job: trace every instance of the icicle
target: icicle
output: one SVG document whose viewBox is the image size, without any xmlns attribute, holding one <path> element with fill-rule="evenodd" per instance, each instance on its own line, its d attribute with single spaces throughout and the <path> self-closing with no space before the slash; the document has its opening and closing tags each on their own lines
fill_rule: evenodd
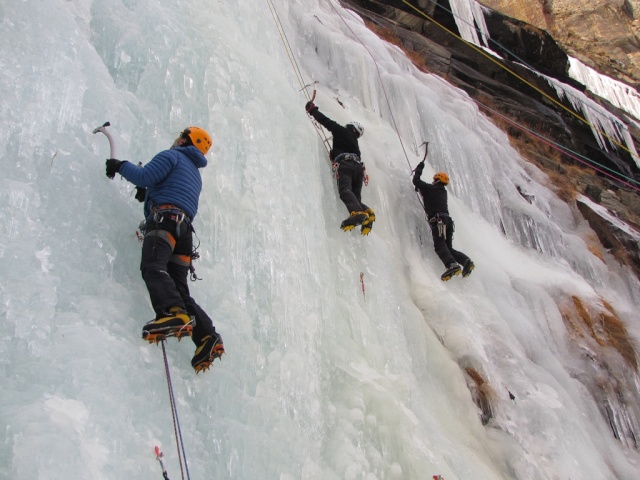
<svg viewBox="0 0 640 480">
<path fill-rule="evenodd" d="M 575 110 L 580 111 L 591 126 L 592 131 L 600 147 L 606 151 L 608 150 L 603 133 L 609 138 L 609 144 L 615 148 L 619 147 L 612 142 L 624 142 L 637 166 L 640 167 L 640 160 L 633 141 L 626 125 L 619 119 L 582 93 L 576 89 L 559 81 L 536 72 L 542 77 L 555 89 L 557 94 L 560 99 L 567 98 L 570 102 Z"/>
<path fill-rule="evenodd" d="M 482 6 L 474 0 L 450 0 L 450 6 L 453 13 L 456 24 L 463 39 L 476 45 L 489 47 L 489 34 L 487 26 L 485 22 Z"/>
</svg>

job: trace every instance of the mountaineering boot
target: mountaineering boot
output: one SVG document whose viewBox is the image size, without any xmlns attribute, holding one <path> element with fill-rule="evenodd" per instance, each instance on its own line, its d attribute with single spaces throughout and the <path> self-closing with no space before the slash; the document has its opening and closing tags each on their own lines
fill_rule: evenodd
<svg viewBox="0 0 640 480">
<path fill-rule="evenodd" d="M 170 308 L 167 312 L 157 315 L 156 319 L 149 322 L 143 326 L 142 338 L 150 343 L 156 343 L 165 339 L 170 336 L 175 336 L 179 339 L 184 336 L 190 336 L 192 332 L 194 321 L 182 307 L 176 306 Z"/>
<path fill-rule="evenodd" d="M 469 259 L 465 262 L 465 264 L 462 271 L 462 276 L 466 278 L 467 277 L 471 274 L 475 267 L 474 263 Z"/>
<path fill-rule="evenodd" d="M 363 211 L 355 211 L 350 213 L 350 217 L 344 220 L 341 224 L 340 228 L 344 231 L 348 231 L 353 230 L 355 226 L 363 224 L 364 222 L 368 220 L 368 214 Z"/>
<path fill-rule="evenodd" d="M 215 359 L 220 357 L 225 353 L 222 339 L 220 335 L 215 332 L 214 333 L 203 338 L 201 344 L 197 347 L 193 358 L 192 359 L 191 363 L 196 372 L 197 373 L 208 370 Z"/>
<path fill-rule="evenodd" d="M 368 219 L 363 222 L 361 226 L 361 234 L 364 235 L 368 235 L 372 229 L 373 223 L 376 220 L 375 213 L 372 208 L 368 208 L 365 212 L 368 216 Z"/>
<path fill-rule="evenodd" d="M 447 269 L 441 276 L 441 280 L 443 281 L 447 281 L 454 276 L 460 274 L 462 270 L 461 266 L 457 263 L 451 263 L 447 268 Z"/>
</svg>

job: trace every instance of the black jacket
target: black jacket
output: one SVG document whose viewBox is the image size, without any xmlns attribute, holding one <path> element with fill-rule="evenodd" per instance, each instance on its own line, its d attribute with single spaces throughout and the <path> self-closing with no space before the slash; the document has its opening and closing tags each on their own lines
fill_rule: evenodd
<svg viewBox="0 0 640 480">
<path fill-rule="evenodd" d="M 310 113 L 319 123 L 333 134 L 333 146 L 331 154 L 332 160 L 341 154 L 346 153 L 356 154 L 360 158 L 360 151 L 357 137 L 347 128 L 330 119 L 323 114 L 315 107 Z"/>
<path fill-rule="evenodd" d="M 413 183 L 422 196 L 425 210 L 429 219 L 430 219 L 438 213 L 444 213 L 448 214 L 448 206 L 447 193 L 445 185 L 441 183 L 429 184 L 420 179 L 424 166 L 423 162 L 416 169 L 413 179 Z"/>
</svg>

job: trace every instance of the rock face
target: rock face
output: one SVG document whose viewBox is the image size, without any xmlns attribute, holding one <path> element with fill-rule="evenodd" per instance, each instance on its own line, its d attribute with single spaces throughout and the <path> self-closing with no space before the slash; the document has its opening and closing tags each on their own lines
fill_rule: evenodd
<svg viewBox="0 0 640 480">
<path fill-rule="evenodd" d="M 640 272 L 640 251 L 638 247 L 638 240 L 640 237 L 640 229 L 638 235 L 630 234 L 629 229 L 623 229 L 618 223 L 607 217 L 600 214 L 586 203 L 582 201 L 577 201 L 577 207 L 583 216 L 597 235 L 602 245 L 623 263 L 627 264 L 636 272 Z M 629 226 L 628 222 L 625 227 Z"/>
<path fill-rule="evenodd" d="M 600 72 L 640 88 L 640 0 L 480 0 L 481 3 L 508 16 L 516 18 L 546 31 L 571 55 Z"/>
<path fill-rule="evenodd" d="M 443 28 L 459 34 L 448 0 L 413 0 L 412 4 L 422 9 L 424 16 L 400 0 L 342 0 L 345 4 L 357 11 L 371 26 L 382 34 L 391 34 L 397 44 L 410 53 L 419 66 L 446 79 L 469 93 L 495 122 L 503 127 L 523 156 L 536 164 L 557 180 L 557 194 L 575 206 L 576 194 L 583 194 L 610 210 L 615 216 L 628 223 L 632 229 L 640 225 L 640 206 L 638 191 L 589 170 L 574 168 L 582 165 L 569 156 L 564 156 L 528 136 L 493 114 L 492 110 L 597 163 L 636 181 L 640 181 L 640 171 L 629 154 L 622 149 L 611 148 L 604 150 L 599 146 L 590 127 L 571 113 L 575 108 L 565 100 L 558 99 L 556 91 L 541 77 L 521 65 L 525 63 L 537 71 L 581 90 L 585 88 L 568 76 L 569 63 L 567 53 L 547 31 L 488 8 L 484 11 L 484 19 L 492 41 L 507 48 L 499 52 L 512 74 Z M 572 28 L 577 28 L 579 18 L 574 13 L 594 9 L 633 12 L 633 3 L 577 0 L 541 1 L 505 0 L 504 4 L 513 9 L 519 4 L 518 14 L 558 25 L 558 18 L 573 18 Z M 634 238 L 624 239 L 624 231 L 616 233 L 616 242 L 611 239 L 609 222 L 597 221 L 582 205 L 580 210 L 602 242 L 605 249 L 613 249 L 619 261 L 628 265 L 640 279 L 640 248 Z M 621 119 L 628 117 L 607 102 L 596 97 L 596 101 Z M 640 139 L 637 124 L 630 121 L 628 125 L 637 145 Z M 551 101 L 543 93 L 563 103 L 566 109 Z M 619 28 L 609 28 L 613 32 L 627 28 L 628 22 Z M 550 14 L 552 10 L 563 14 L 558 17 Z"/>
</svg>

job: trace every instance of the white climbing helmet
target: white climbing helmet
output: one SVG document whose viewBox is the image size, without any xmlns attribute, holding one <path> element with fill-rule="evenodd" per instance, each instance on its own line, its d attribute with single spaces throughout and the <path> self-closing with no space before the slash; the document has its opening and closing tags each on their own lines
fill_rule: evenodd
<svg viewBox="0 0 640 480">
<path fill-rule="evenodd" d="M 358 133 L 358 138 L 362 137 L 362 136 L 364 133 L 364 127 L 359 122 L 355 122 L 355 121 L 347 124 L 347 126 L 352 126 Z"/>
</svg>

